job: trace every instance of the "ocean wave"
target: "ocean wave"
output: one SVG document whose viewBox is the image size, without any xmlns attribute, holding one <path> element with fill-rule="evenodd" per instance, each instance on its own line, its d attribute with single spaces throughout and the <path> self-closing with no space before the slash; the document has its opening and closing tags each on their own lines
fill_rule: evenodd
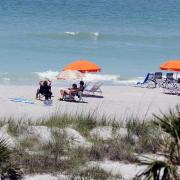
<svg viewBox="0 0 180 180">
<path fill-rule="evenodd" d="M 56 77 L 58 74 L 58 72 L 56 71 L 47 70 L 49 71 L 39 72 L 35 72 L 35 74 L 39 76 L 37 77 L 41 80 L 48 79 L 52 80 L 56 80 Z"/>
<path fill-rule="evenodd" d="M 25 35 L 31 36 L 47 37 L 51 38 L 55 37 L 59 38 L 72 37 L 102 37 L 106 39 L 121 40 L 134 40 L 132 41 L 141 40 L 146 40 L 150 41 L 157 40 L 171 40 L 173 41 L 178 39 L 179 41 L 180 37 L 180 34 L 172 35 L 174 34 L 164 34 L 166 35 L 160 34 L 154 34 L 156 33 L 150 34 L 141 34 L 135 33 L 137 34 L 129 33 L 125 33 L 119 32 L 121 33 L 115 33 L 111 32 L 107 33 L 95 31 L 94 32 L 88 31 L 67 31 L 63 32 L 40 32 L 28 33 Z"/>
<path fill-rule="evenodd" d="M 86 73 L 83 79 L 85 80 L 83 81 L 89 81 L 87 82 L 92 81 L 114 81 L 119 80 L 117 79 L 121 77 L 117 75 L 101 74 L 96 74 L 90 73 Z M 57 76 L 59 72 L 50 70 L 46 70 L 48 71 L 40 72 L 35 72 L 35 74 L 38 75 L 39 80 L 40 79 L 47 79 L 45 78 L 52 80 L 57 80 L 56 77 Z"/>
<path fill-rule="evenodd" d="M 9 76 L 9 72 L 0 72 L 0 80 L 4 82 L 9 81 L 11 80 Z"/>
<path fill-rule="evenodd" d="M 84 80 L 88 82 L 89 81 L 101 81 L 106 83 L 107 82 L 108 84 L 119 85 L 132 85 L 137 83 L 138 82 L 142 82 L 144 79 L 144 77 L 140 77 L 128 78 L 123 78 L 119 75 L 105 74 L 86 74 L 86 77 L 85 75 Z"/>
<path fill-rule="evenodd" d="M 138 82 L 143 80 L 145 78 L 141 77 L 138 77 L 126 79 L 121 78 L 121 76 L 120 75 L 108 74 L 100 74 L 86 73 L 83 79 L 86 82 L 94 82 L 99 81 L 104 82 L 104 84 L 108 83 L 106 84 L 121 85 L 129 85 L 134 84 Z M 58 73 L 57 71 L 47 70 L 49 71 L 39 72 L 35 72 L 35 74 L 39 77 L 37 78 L 41 80 L 45 79 L 49 79 L 53 81 L 57 81 L 56 75 L 57 77 Z"/>
<path fill-rule="evenodd" d="M 78 35 L 78 32 L 65 32 L 65 34 L 72 35 L 73 36 Z"/>
<path fill-rule="evenodd" d="M 1 78 L 3 81 L 10 81 L 12 79 L 5 77 Z"/>
<path fill-rule="evenodd" d="M 117 80 L 119 81 L 114 81 L 113 84 L 120 85 L 133 85 L 138 83 L 136 82 L 143 82 L 144 78 L 145 77 L 134 77 L 136 78 L 123 79 Z"/>
<path fill-rule="evenodd" d="M 84 80 L 87 81 L 119 81 L 117 80 L 121 77 L 119 75 L 115 75 L 105 74 L 92 74 L 88 73 L 86 74 L 85 75 Z"/>
<path fill-rule="evenodd" d="M 99 37 L 100 35 L 100 33 L 98 32 L 65 32 L 62 34 L 74 36 L 85 37 Z"/>
<path fill-rule="evenodd" d="M 74 38 L 79 39 L 88 39 L 97 40 L 100 36 L 101 35 L 100 32 L 74 32 L 69 31 L 65 32 L 61 32 L 47 33 L 35 33 L 27 34 L 33 37 L 47 38 L 52 39 L 58 40 L 59 39 L 67 39 L 71 38 L 70 39 Z"/>
<path fill-rule="evenodd" d="M 121 76 L 119 75 L 103 74 L 86 74 L 85 78 L 84 76 L 84 81 L 90 82 L 97 81 L 101 81 L 105 83 L 106 85 L 106 83 L 116 85 L 133 85 L 137 83 L 138 82 L 142 82 L 144 79 L 144 77 L 140 77 L 128 78 L 121 78 Z"/>
</svg>

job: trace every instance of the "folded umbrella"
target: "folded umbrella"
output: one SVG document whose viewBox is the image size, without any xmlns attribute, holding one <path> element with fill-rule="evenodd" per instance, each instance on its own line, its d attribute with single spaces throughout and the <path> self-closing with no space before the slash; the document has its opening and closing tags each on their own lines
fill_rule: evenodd
<svg viewBox="0 0 180 180">
<path fill-rule="evenodd" d="M 81 79 L 85 76 L 80 72 L 75 70 L 64 70 L 66 71 L 62 71 L 57 75 L 57 79 L 60 80 L 71 80 L 69 81 L 74 80 Z"/>
</svg>

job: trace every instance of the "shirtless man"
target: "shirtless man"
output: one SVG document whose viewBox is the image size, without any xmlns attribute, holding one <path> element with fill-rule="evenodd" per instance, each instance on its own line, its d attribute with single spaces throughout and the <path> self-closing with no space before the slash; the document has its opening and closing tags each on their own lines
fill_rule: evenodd
<svg viewBox="0 0 180 180">
<path fill-rule="evenodd" d="M 73 84 L 72 87 L 73 88 L 68 88 L 67 90 L 61 89 L 60 92 L 62 98 L 60 98 L 60 100 L 64 100 L 64 98 L 67 94 L 68 95 L 73 98 L 77 93 L 78 91 L 77 84 Z"/>
</svg>

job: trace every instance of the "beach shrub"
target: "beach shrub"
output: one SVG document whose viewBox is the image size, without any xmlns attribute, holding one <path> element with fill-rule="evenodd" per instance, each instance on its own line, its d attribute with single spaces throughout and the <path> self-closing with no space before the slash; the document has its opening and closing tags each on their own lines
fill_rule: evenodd
<svg viewBox="0 0 180 180">
<path fill-rule="evenodd" d="M 9 118 L 5 125 L 9 126 L 8 127 L 8 130 L 9 134 L 16 137 L 20 135 L 21 134 L 22 134 L 27 131 L 28 127 L 32 125 L 32 122 L 30 120 L 26 119 L 26 120 L 22 118 L 21 118 L 18 120 L 12 119 L 14 118 Z"/>
<path fill-rule="evenodd" d="M 162 163 L 155 161 L 146 162 L 147 167 L 146 172 L 143 176 L 147 175 L 148 176 L 153 174 L 149 172 L 153 171 L 153 173 L 163 172 L 170 171 L 168 168 L 176 167 L 180 161 L 179 160 L 179 118 L 180 112 L 175 113 L 171 112 L 170 113 L 160 117 L 155 116 L 157 121 L 141 121 L 133 117 L 125 122 L 123 123 L 118 123 L 113 119 L 104 116 L 100 119 L 98 119 L 95 113 L 74 115 L 74 116 L 65 113 L 63 114 L 57 114 L 39 122 L 26 122 L 20 119 L 17 124 L 13 118 L 6 122 L 7 124 L 9 134 L 13 135 L 18 141 L 16 148 L 11 150 L 11 154 L 7 162 L 10 168 L 18 167 L 22 167 L 25 173 L 42 173 L 47 172 L 49 173 L 64 172 L 69 175 L 87 177 L 112 177 L 109 173 L 105 174 L 101 169 L 90 169 L 85 165 L 90 161 L 102 161 L 106 159 L 113 161 L 122 161 L 126 163 L 135 163 L 139 162 L 137 154 L 146 153 L 154 153 L 159 152 L 168 158 L 167 162 Z M 74 129 L 84 136 L 90 141 L 90 146 L 86 147 L 80 146 L 72 146 L 71 143 L 66 134 L 67 128 Z M 49 140 L 49 142 L 40 142 L 39 137 L 34 137 L 29 126 L 33 126 L 40 125 L 47 126 L 48 131 L 52 136 Z M 110 137 L 106 139 L 102 137 L 91 136 L 91 131 L 95 128 L 100 128 L 105 129 L 110 127 L 112 132 Z M 162 141 L 162 134 L 164 138 Z M 31 132 L 30 136 L 27 135 Z M 121 132 L 122 128 L 124 131 Z"/>
<path fill-rule="evenodd" d="M 166 161 L 167 160 L 162 161 L 154 160 L 141 161 L 140 165 L 146 165 L 148 166 L 146 170 L 139 175 L 139 177 L 145 176 L 147 179 L 162 180 L 168 180 L 170 179 L 175 180 L 180 178 L 177 174 L 177 167 L 180 163 L 180 110 L 178 105 L 176 108 L 176 112 L 175 112 L 171 110 L 170 109 L 169 114 L 162 114 L 162 116 L 161 117 L 154 115 L 156 119 L 153 123 L 159 130 L 168 135 L 164 140 L 164 147 L 167 148 L 164 155 L 168 160 Z"/>
<path fill-rule="evenodd" d="M 7 162 L 8 162 L 10 154 L 10 150 L 9 150 L 7 141 L 5 139 L 1 138 L 0 141 L 0 167 L 1 167 Z"/>
<path fill-rule="evenodd" d="M 22 177 L 22 173 L 20 169 L 16 166 L 12 164 L 15 162 L 13 162 L 11 157 L 12 155 L 12 150 L 9 150 L 7 141 L 4 139 L 0 139 L 0 173 L 1 179 L 10 179 L 17 180 L 21 178 Z"/>
<path fill-rule="evenodd" d="M 120 137 L 116 137 L 116 138 L 109 140 L 101 140 L 95 141 L 89 152 L 89 159 L 91 160 L 98 161 L 102 160 L 107 159 L 115 161 L 123 161 L 132 162 L 136 162 L 137 160 L 134 154 L 134 147 L 131 140 L 126 137 L 122 138 Z"/>
<path fill-rule="evenodd" d="M 171 110 L 170 109 L 169 114 L 163 114 L 163 117 L 159 117 L 155 115 L 154 115 L 157 119 L 157 121 L 154 121 L 154 123 L 158 128 L 159 126 L 160 130 L 167 134 L 169 138 L 166 138 L 165 146 L 167 143 L 168 145 L 168 151 L 170 154 L 171 161 L 174 161 L 180 165 L 180 109 L 178 105 L 176 108 L 176 113 Z"/>
<path fill-rule="evenodd" d="M 58 159 L 62 156 L 66 155 L 67 150 L 68 152 L 69 145 L 68 141 L 67 141 L 65 132 L 63 130 L 63 132 L 59 130 L 60 131 L 53 131 L 52 133 L 53 137 L 53 141 L 48 143 L 48 144 L 42 146 L 42 149 L 46 155 L 52 156 L 54 159 L 54 165 L 58 164 Z"/>
<path fill-rule="evenodd" d="M 17 180 L 22 179 L 22 175 L 23 175 L 22 171 L 18 168 L 16 168 L 9 166 L 11 167 L 7 167 L 2 170 L 1 175 L 1 179 L 4 180 Z"/>
<path fill-rule="evenodd" d="M 106 142 L 102 140 L 98 140 L 98 142 L 96 139 L 96 143 L 94 140 L 94 143 L 92 147 L 90 148 L 89 153 L 89 159 L 91 160 L 98 161 L 102 160 L 106 157 L 107 157 L 108 152 L 108 148 L 109 148 L 107 143 Z"/>
<path fill-rule="evenodd" d="M 126 126 L 126 127 L 128 130 L 128 136 L 132 138 L 130 139 L 135 139 L 132 137 L 136 137 L 137 139 L 134 146 L 135 146 L 135 152 L 138 153 L 146 153 L 151 152 L 155 153 L 161 150 L 161 146 L 160 145 L 161 141 L 159 131 L 157 127 L 151 122 L 153 121 L 146 121 L 148 122 L 138 120 L 132 118 L 132 120 L 128 120 Z"/>
<path fill-rule="evenodd" d="M 147 166 L 146 170 L 138 175 L 136 176 L 139 177 L 143 177 L 144 179 L 161 180 L 176 180 L 178 179 L 176 169 L 177 171 L 176 166 L 175 166 L 169 162 L 154 160 L 146 160 L 148 161 L 143 161 L 142 160 L 141 165 L 145 165 Z"/>
<path fill-rule="evenodd" d="M 74 173 L 78 171 L 79 171 L 80 168 L 84 167 L 86 163 L 89 159 L 88 158 L 88 150 L 85 149 L 81 147 L 77 147 L 77 148 L 70 149 L 68 152 L 69 161 L 69 165 L 67 170 L 68 172 L 73 174 Z"/>
<path fill-rule="evenodd" d="M 135 155 L 134 154 L 134 141 L 128 137 L 122 137 L 124 138 L 118 137 L 120 138 L 116 137 L 118 138 L 113 139 L 109 145 L 108 152 L 108 156 L 110 160 L 115 161 L 119 161 L 134 162 L 132 163 L 137 162 L 137 159 Z"/>
<path fill-rule="evenodd" d="M 126 127 L 127 129 L 129 134 L 135 134 L 133 135 L 141 136 L 146 135 L 149 131 L 149 127 L 148 123 L 144 121 L 140 121 L 139 119 L 134 119 L 132 116 L 132 118 L 126 121 Z"/>
<path fill-rule="evenodd" d="M 25 138 L 19 141 L 19 145 L 20 144 L 19 148 L 26 149 L 34 151 L 39 151 L 41 149 L 41 145 L 38 139 L 36 138 L 38 137 L 29 137 Z"/>
</svg>

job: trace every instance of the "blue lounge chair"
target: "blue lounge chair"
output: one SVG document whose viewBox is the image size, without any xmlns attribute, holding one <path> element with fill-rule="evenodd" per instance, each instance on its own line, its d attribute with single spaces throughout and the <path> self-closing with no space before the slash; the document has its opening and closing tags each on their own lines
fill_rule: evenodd
<svg viewBox="0 0 180 180">
<path fill-rule="evenodd" d="M 154 78 L 154 73 L 148 73 L 145 78 L 143 82 L 137 82 L 136 87 L 145 87 L 149 88 L 152 87 L 150 88 L 155 87 L 155 84 L 153 80 Z"/>
</svg>

